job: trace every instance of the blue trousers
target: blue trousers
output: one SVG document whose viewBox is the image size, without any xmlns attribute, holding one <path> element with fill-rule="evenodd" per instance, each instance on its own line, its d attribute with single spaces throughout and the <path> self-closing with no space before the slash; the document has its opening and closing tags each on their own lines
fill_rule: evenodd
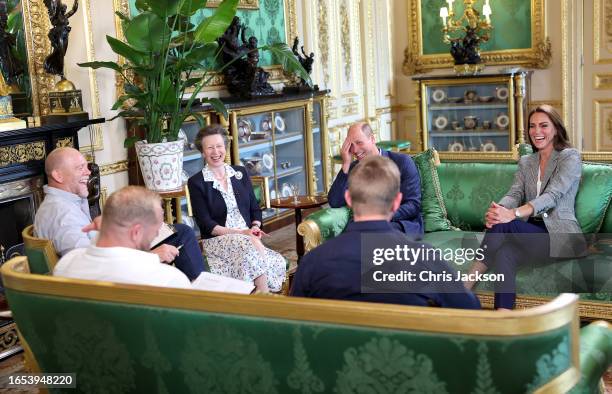
<svg viewBox="0 0 612 394">
<path fill-rule="evenodd" d="M 515 287 L 517 266 L 526 261 L 548 261 L 550 257 L 550 248 L 547 230 L 543 221 L 538 221 L 531 219 L 527 222 L 517 219 L 507 223 L 498 224 L 487 230 L 481 246 L 484 251 L 484 263 L 489 267 L 493 266 L 496 273 L 503 274 L 505 279 L 503 285 L 496 285 L 496 291 L 494 301 L 494 308 L 514 309 L 516 297 Z M 547 236 L 530 237 L 523 234 L 542 234 Z M 498 289 L 503 286 L 503 292 Z"/>
<path fill-rule="evenodd" d="M 174 224 L 174 226 L 176 233 L 169 238 L 165 243 L 172 245 L 176 247 L 183 245 L 174 261 L 175 266 L 187 276 L 192 281 L 196 279 L 202 271 L 209 271 L 206 261 L 203 257 L 199 247 L 192 228 L 183 224 Z"/>
</svg>

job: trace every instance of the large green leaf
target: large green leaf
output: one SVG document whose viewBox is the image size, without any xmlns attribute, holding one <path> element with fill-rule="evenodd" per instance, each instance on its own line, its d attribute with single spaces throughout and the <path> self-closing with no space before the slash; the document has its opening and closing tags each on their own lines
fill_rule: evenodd
<svg viewBox="0 0 612 394">
<path fill-rule="evenodd" d="M 115 62 L 105 61 L 95 61 L 93 62 L 77 63 L 78 66 L 83 67 L 88 67 L 94 69 L 104 68 L 108 68 L 114 70 L 118 72 L 122 71 L 121 67 L 116 63 Z"/>
<path fill-rule="evenodd" d="M 204 8 L 206 4 L 207 0 L 182 0 L 179 9 L 179 14 L 186 16 L 190 16 L 194 14 L 200 9 Z"/>
<path fill-rule="evenodd" d="M 236 13 L 238 0 L 224 0 L 215 11 L 213 15 L 203 20 L 197 27 L 194 39 L 198 42 L 203 43 L 208 43 L 214 41 L 224 33 L 231 23 Z"/>
<path fill-rule="evenodd" d="M 171 31 L 162 19 L 154 13 L 146 12 L 136 16 L 130 23 L 127 28 L 125 33 L 127 42 L 134 48 L 140 51 L 158 53 L 163 52 L 163 50 L 168 44 L 170 39 Z"/>
<path fill-rule="evenodd" d="M 214 42 L 207 43 L 202 46 L 195 47 L 184 57 L 188 62 L 195 65 L 199 64 L 203 61 L 215 56 L 218 49 L 218 43 L 213 41 Z"/>
<path fill-rule="evenodd" d="M 309 86 L 312 86 L 312 81 L 310 76 L 302 66 L 292 51 L 286 43 L 278 43 L 270 45 L 262 47 L 262 49 L 271 52 L 280 62 L 284 70 L 295 74 L 306 81 Z"/>
<path fill-rule="evenodd" d="M 146 54 L 137 50 L 133 48 L 129 45 L 113 37 L 107 35 L 106 37 L 109 44 L 112 50 L 117 54 L 123 57 L 133 64 L 139 65 L 143 63 L 145 58 Z"/>
<path fill-rule="evenodd" d="M 177 92 L 175 87 L 172 81 L 169 77 L 164 77 L 161 81 L 159 89 L 158 97 L 161 110 L 162 109 L 167 109 L 166 107 L 175 107 L 178 101 Z"/>
<path fill-rule="evenodd" d="M 145 3 L 150 7 L 151 11 L 160 17 L 160 18 L 164 19 L 170 16 L 178 13 L 179 6 L 182 0 L 145 0 Z"/>
<path fill-rule="evenodd" d="M 221 114 L 224 118 L 229 119 L 228 112 L 224 104 L 220 99 L 216 98 L 203 98 L 201 103 L 207 103 L 211 105 L 217 113 Z"/>
</svg>

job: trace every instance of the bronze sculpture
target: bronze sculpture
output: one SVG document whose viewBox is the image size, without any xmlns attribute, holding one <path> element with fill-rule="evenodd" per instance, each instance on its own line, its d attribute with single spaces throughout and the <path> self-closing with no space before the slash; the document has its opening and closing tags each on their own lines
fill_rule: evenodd
<svg viewBox="0 0 612 394">
<path fill-rule="evenodd" d="M 301 46 L 301 54 L 298 50 L 299 44 L 299 38 L 296 36 L 293 43 L 292 50 L 293 54 L 307 73 L 311 74 L 314 61 L 314 54 L 312 51 L 308 56 L 306 53 L 303 46 Z M 288 93 L 296 93 L 318 91 L 319 89 L 318 85 L 309 86 L 307 82 L 301 77 L 296 81 L 294 86 L 286 86 L 283 88 L 283 92 Z"/>
<path fill-rule="evenodd" d="M 451 47 L 450 52 L 454 60 L 454 65 L 471 64 L 477 64 L 481 63 L 479 48 L 480 43 L 489 40 L 487 35 L 479 36 L 475 28 L 467 27 L 466 30 L 466 34 L 463 38 L 459 38 L 451 40 Z"/>
<path fill-rule="evenodd" d="M 258 42 L 256 37 L 252 36 L 246 39 L 246 26 L 240 23 L 239 17 L 234 17 L 231 24 L 224 33 L 218 40 L 219 45 L 222 49 L 222 59 L 225 65 L 232 62 L 229 66 L 224 69 L 225 81 L 230 94 L 244 98 L 249 98 L 257 96 L 275 95 L 275 91 L 268 82 L 269 73 L 258 66 L 259 58 L 259 53 L 257 48 Z M 246 60 L 243 58 L 246 54 Z"/>
<path fill-rule="evenodd" d="M 76 13 L 78 6 L 78 0 L 75 0 L 71 10 L 67 12 L 67 6 L 60 0 L 44 0 L 44 3 L 48 10 L 50 21 L 53 27 L 49 31 L 48 36 L 53 50 L 51 54 L 45 59 L 44 66 L 45 71 L 51 74 L 58 75 L 64 79 L 64 58 L 67 50 L 69 34 L 71 28 L 69 25 L 69 18 Z"/>
<path fill-rule="evenodd" d="M 305 52 L 303 46 L 301 46 L 301 55 L 297 50 L 299 43 L 299 38 L 296 36 L 293 44 L 292 51 L 304 69 L 310 75 L 312 71 L 312 67 L 314 60 L 314 53 L 312 52 L 307 56 Z M 300 82 L 299 86 L 308 86 L 304 79 L 300 78 Z"/>
</svg>

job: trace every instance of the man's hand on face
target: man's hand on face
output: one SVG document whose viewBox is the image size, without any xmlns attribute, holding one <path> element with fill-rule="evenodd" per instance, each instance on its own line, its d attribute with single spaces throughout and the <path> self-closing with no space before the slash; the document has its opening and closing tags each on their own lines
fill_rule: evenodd
<svg viewBox="0 0 612 394">
<path fill-rule="evenodd" d="M 349 170 L 353 157 L 351 150 L 353 143 L 352 139 L 347 137 L 344 142 L 340 150 L 342 161 L 342 171 L 346 174 L 348 174 Z"/>
<path fill-rule="evenodd" d="M 179 255 L 179 251 L 176 247 L 167 244 L 163 244 L 158 247 L 152 250 L 151 252 L 157 254 L 161 262 L 166 263 L 170 263 Z"/>
</svg>

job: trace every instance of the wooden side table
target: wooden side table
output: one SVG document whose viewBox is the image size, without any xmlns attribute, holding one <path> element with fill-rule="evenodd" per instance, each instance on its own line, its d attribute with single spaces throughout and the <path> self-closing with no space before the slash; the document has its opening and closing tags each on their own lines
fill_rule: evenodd
<svg viewBox="0 0 612 394">
<path fill-rule="evenodd" d="M 275 198 L 270 200 L 270 207 L 277 208 L 294 209 L 295 214 L 296 232 L 296 252 L 298 256 L 298 264 L 304 253 L 304 247 L 303 238 L 297 231 L 297 226 L 302 222 L 302 209 L 316 208 L 327 203 L 327 196 L 298 196 L 296 197 Z"/>
<path fill-rule="evenodd" d="M 176 223 L 183 223 L 182 214 L 181 204 L 181 200 L 184 196 L 187 201 L 187 210 L 188 216 L 193 216 L 191 208 L 189 193 L 187 186 L 188 185 L 184 185 L 182 189 L 174 191 L 163 192 L 159 192 L 164 204 L 165 220 L 167 224 L 174 224 L 173 208 L 172 206 L 174 201 L 176 212 Z"/>
</svg>

